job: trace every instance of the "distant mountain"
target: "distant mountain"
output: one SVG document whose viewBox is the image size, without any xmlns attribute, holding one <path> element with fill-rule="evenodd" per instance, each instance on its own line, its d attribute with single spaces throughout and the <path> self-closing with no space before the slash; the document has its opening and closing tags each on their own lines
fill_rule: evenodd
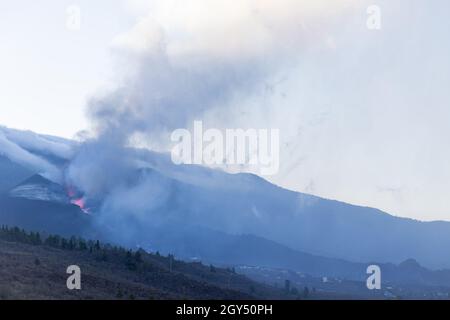
<svg viewBox="0 0 450 320">
<path fill-rule="evenodd" d="M 450 291 L 450 270 L 433 271 L 423 267 L 415 260 L 410 258 L 397 265 L 390 263 L 382 263 L 374 261 L 368 261 L 364 263 L 358 263 L 332 258 L 323 257 L 291 249 L 278 243 L 259 237 L 251 235 L 231 235 L 204 228 L 160 226 L 159 228 L 152 228 L 148 229 L 152 246 L 149 247 L 153 250 L 158 250 L 164 253 L 172 253 L 187 260 L 193 260 L 216 264 L 227 265 L 258 266 L 258 267 L 284 270 L 288 270 L 319 278 L 326 277 L 365 282 L 367 278 L 367 267 L 372 264 L 379 265 L 382 271 L 383 283 L 429 286 L 437 286 L 447 287 Z"/>
<path fill-rule="evenodd" d="M 202 227 L 184 227 L 160 226 L 156 228 L 150 228 L 148 240 L 151 245 L 147 246 L 153 251 L 157 250 L 164 253 L 172 253 L 187 260 L 196 260 L 220 264 L 239 265 L 245 265 L 287 269 L 301 272 L 318 277 L 326 276 L 340 277 L 348 279 L 361 280 L 366 278 L 366 269 L 368 264 L 350 262 L 338 259 L 322 257 L 291 249 L 278 243 L 259 237 L 251 235 L 232 235 Z"/>
<path fill-rule="evenodd" d="M 450 223 L 441 221 L 425 222 L 396 217 L 376 209 L 352 205 L 341 202 L 295 192 L 278 187 L 259 177 L 249 174 L 230 174 L 196 166 L 174 166 L 160 154 L 148 153 L 144 158 L 149 164 L 150 170 L 144 173 L 149 184 L 164 186 L 164 197 L 159 198 L 154 210 L 149 211 L 149 219 L 141 218 L 143 225 L 155 225 L 169 221 L 175 226 L 193 225 L 211 229 L 234 235 L 249 234 L 273 241 L 293 249 L 321 256 L 330 257 L 358 262 L 377 261 L 381 263 L 399 263 L 412 257 L 428 268 L 450 268 L 450 253 L 447 249 L 450 245 Z M 134 192 L 131 186 L 128 193 Z"/>
</svg>

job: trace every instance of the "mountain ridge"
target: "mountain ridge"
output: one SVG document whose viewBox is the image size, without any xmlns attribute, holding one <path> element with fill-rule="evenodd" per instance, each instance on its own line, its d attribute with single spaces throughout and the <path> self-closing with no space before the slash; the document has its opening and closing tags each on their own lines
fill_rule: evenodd
<svg viewBox="0 0 450 320">
<path fill-rule="evenodd" d="M 424 222 L 408 218 L 398 217 L 375 208 L 353 205 L 343 202 L 300 193 L 277 186 L 260 177 L 245 173 L 233 174 L 200 166 L 174 165 L 168 155 L 140 149 L 123 149 L 124 164 L 133 163 L 133 167 L 117 167 L 118 171 L 111 168 L 107 174 L 115 173 L 109 180 L 102 180 L 103 167 L 113 161 L 115 153 L 94 144 L 80 147 L 72 144 L 64 145 L 64 140 L 54 139 L 41 145 L 42 149 L 52 146 L 49 150 L 40 150 L 38 155 L 34 154 L 45 136 L 39 135 L 37 141 L 23 141 L 15 146 L 45 162 L 45 154 L 53 153 L 62 158 L 66 157 L 68 162 L 63 165 L 52 163 L 64 178 L 70 168 L 76 168 L 71 172 L 74 185 L 84 202 L 96 204 L 92 216 L 96 227 L 102 229 L 111 237 L 108 241 L 126 241 L 145 242 L 150 227 L 171 223 L 175 226 L 202 227 L 232 235 L 249 234 L 261 237 L 295 250 L 322 256 L 356 262 L 377 261 L 381 263 L 399 263 L 412 257 L 425 267 L 435 269 L 450 267 L 450 252 L 444 249 L 450 245 L 450 222 L 444 221 Z M 90 194 L 91 187 L 77 184 L 87 182 L 96 184 L 98 179 L 106 189 L 94 195 Z M 91 163 L 99 154 L 105 162 Z M 36 135 L 28 134 L 25 139 L 34 139 Z M 91 170 L 83 173 L 84 166 Z M 21 133 L 15 132 L 14 138 Z M 32 148 L 24 149 L 29 144 Z M 2 171 L 0 177 L 7 173 Z"/>
</svg>

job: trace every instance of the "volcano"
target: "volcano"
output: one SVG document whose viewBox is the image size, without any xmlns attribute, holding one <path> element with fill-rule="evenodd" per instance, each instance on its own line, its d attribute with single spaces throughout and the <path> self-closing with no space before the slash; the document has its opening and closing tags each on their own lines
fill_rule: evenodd
<svg viewBox="0 0 450 320">
<path fill-rule="evenodd" d="M 119 155 L 100 145 L 95 145 L 90 149 L 62 139 L 51 138 L 52 149 L 40 142 L 48 137 L 40 135 L 38 141 L 26 145 L 10 140 L 17 148 L 3 150 L 3 157 L 9 159 L 8 170 L 0 170 L 0 181 L 7 176 L 9 185 L 15 185 L 0 198 L 0 222 L 22 226 L 38 226 L 40 231 L 50 225 L 64 225 L 64 231 L 76 234 L 86 225 L 95 224 L 95 229 L 90 229 L 96 237 L 102 234 L 105 241 L 158 250 L 162 248 L 170 252 L 176 248 L 179 256 L 199 256 L 204 259 L 208 257 L 225 262 L 230 261 L 230 255 L 224 252 L 216 252 L 213 247 L 220 247 L 228 236 L 250 235 L 277 243 L 290 249 L 315 255 L 357 262 L 377 261 L 381 263 L 399 263 L 412 258 L 426 268 L 445 268 L 450 266 L 450 223 L 442 221 L 424 222 L 394 216 L 376 209 L 358 206 L 283 189 L 255 175 L 243 173 L 235 174 L 195 165 L 176 165 L 171 162 L 170 155 L 139 149 L 123 149 Z M 35 163 L 44 164 L 43 168 L 64 176 L 68 167 L 77 169 L 71 172 L 75 189 L 73 193 L 67 192 L 68 187 L 36 172 Z M 260 246 L 259 257 L 253 257 L 253 262 L 265 262 L 264 244 Z M 6 153 L 17 149 L 28 156 L 19 164 L 16 160 L 19 155 Z M 34 172 L 28 178 L 17 181 L 24 173 L 21 168 Z M 11 174 L 16 168 L 20 174 Z M 26 147 L 33 144 L 33 149 Z M 89 209 L 90 215 L 84 213 Z"/>
<path fill-rule="evenodd" d="M 8 192 L 0 195 L 0 224 L 18 227 L 43 233 L 52 233 L 66 236 L 79 235 L 94 235 L 90 230 L 91 220 L 78 206 L 71 204 L 62 186 L 50 181 L 40 175 L 34 175 L 17 185 Z"/>
</svg>

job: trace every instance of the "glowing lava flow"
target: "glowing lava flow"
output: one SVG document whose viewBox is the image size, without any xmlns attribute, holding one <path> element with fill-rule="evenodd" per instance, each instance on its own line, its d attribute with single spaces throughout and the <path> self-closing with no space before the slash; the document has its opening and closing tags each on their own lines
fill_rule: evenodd
<svg viewBox="0 0 450 320">
<path fill-rule="evenodd" d="M 75 205 L 79 207 L 83 212 L 88 213 L 89 213 L 89 209 L 85 207 L 85 202 L 83 198 L 78 198 L 80 199 L 72 199 L 70 202 Z"/>
<path fill-rule="evenodd" d="M 70 186 L 67 186 L 66 191 L 68 198 L 70 199 L 70 203 L 77 206 L 85 213 L 89 214 L 90 212 L 89 208 L 86 208 L 86 205 L 84 197 L 79 197 L 79 194 L 74 187 Z M 77 196 L 78 193 L 78 198 Z"/>
</svg>

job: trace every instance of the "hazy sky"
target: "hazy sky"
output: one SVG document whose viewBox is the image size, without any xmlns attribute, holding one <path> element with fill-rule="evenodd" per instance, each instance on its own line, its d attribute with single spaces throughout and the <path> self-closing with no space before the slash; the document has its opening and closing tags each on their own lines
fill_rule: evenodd
<svg viewBox="0 0 450 320">
<path fill-rule="evenodd" d="M 393 214 L 426 220 L 437 219 L 450 220 L 450 151 L 448 147 L 450 111 L 450 43 L 448 35 L 450 28 L 450 3 L 442 0 L 386 0 L 380 1 L 338 0 L 334 1 L 316 0 L 244 1 L 238 2 L 219 0 L 164 1 L 52 0 L 33 1 L 18 0 L 0 2 L 0 123 L 10 127 L 69 137 L 90 125 L 85 114 L 88 98 L 114 86 L 126 70 L 163 34 L 168 57 L 176 64 L 194 66 L 195 57 L 201 57 L 206 64 L 219 59 L 236 68 L 236 74 L 257 88 L 248 94 L 240 93 L 216 108 L 192 110 L 192 117 L 208 120 L 212 126 L 281 128 L 281 173 L 269 179 L 285 187 L 343 201 L 380 208 Z M 367 23 L 369 5 L 377 5 L 381 11 L 381 30 L 368 30 Z M 79 31 L 67 26 L 68 9 L 72 4 L 80 9 L 81 22 Z M 239 73 L 247 67 L 261 69 L 261 73 L 248 78 Z M 130 49 L 126 57 L 118 58 L 117 47 Z"/>
</svg>

